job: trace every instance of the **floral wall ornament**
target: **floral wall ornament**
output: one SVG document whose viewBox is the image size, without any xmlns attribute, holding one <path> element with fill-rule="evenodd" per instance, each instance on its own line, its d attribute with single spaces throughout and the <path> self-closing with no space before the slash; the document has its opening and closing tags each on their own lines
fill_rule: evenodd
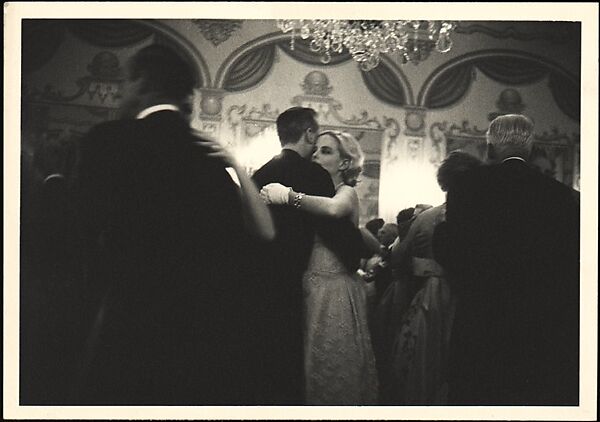
<svg viewBox="0 0 600 422">
<path fill-rule="evenodd" d="M 96 78 L 107 80 L 118 80 L 123 79 L 123 72 L 120 66 L 119 60 L 117 56 L 111 52 L 107 51 L 102 51 L 94 56 L 91 62 L 87 66 L 90 75 Z"/>
<path fill-rule="evenodd" d="M 225 91 L 221 89 L 217 89 L 201 88 L 199 91 L 201 96 L 200 105 L 201 115 L 210 116 L 219 116 L 221 112 L 222 108 L 222 101 L 225 94 Z"/>
<path fill-rule="evenodd" d="M 227 119 L 230 128 L 234 133 L 238 143 L 251 138 L 255 137 L 263 132 L 270 127 L 274 127 L 276 120 L 280 113 L 278 109 L 273 109 L 270 104 L 263 104 L 262 107 L 254 107 L 250 108 L 246 105 L 234 105 L 229 108 L 227 112 Z"/>
<path fill-rule="evenodd" d="M 270 120 L 275 121 L 280 114 L 278 109 L 272 109 L 270 104 L 263 104 L 261 108 L 253 107 L 249 110 L 247 118 L 257 120 Z"/>
<path fill-rule="evenodd" d="M 23 90 L 23 99 L 30 101 L 47 101 L 63 103 L 68 103 L 81 97 L 87 93 L 90 100 L 96 100 L 103 105 L 108 102 L 111 107 L 117 107 L 120 96 L 121 87 L 124 80 L 123 72 L 118 57 L 111 52 L 103 51 L 94 56 L 92 60 L 86 67 L 89 74 L 76 80 L 77 90 L 71 94 L 66 94 L 52 84 L 48 84 L 42 89 L 31 87 L 24 85 Z"/>
<path fill-rule="evenodd" d="M 496 103 L 498 110 L 488 114 L 488 120 L 491 121 L 495 119 L 496 117 L 507 114 L 521 114 L 525 110 L 526 106 L 522 101 L 521 95 L 517 90 L 510 88 L 504 90 L 500 93 L 499 97 Z"/>
<path fill-rule="evenodd" d="M 396 119 L 384 116 L 383 119 L 385 128 L 382 146 L 382 160 L 384 160 L 391 163 L 398 159 L 400 152 L 399 141 L 398 137 L 400 133 L 400 127 Z"/>
<path fill-rule="evenodd" d="M 237 129 L 242 123 L 242 119 L 246 109 L 246 105 L 232 105 L 227 112 L 227 121 L 232 132 L 236 133 Z"/>
<path fill-rule="evenodd" d="M 243 20 L 221 19 L 192 19 L 193 23 L 198 27 L 204 38 L 212 43 L 215 47 L 227 40 L 242 26 Z"/>
<path fill-rule="evenodd" d="M 580 135 L 576 133 L 569 135 L 567 133 L 563 133 L 556 127 L 552 127 L 550 132 L 544 131 L 540 134 L 534 134 L 534 138 L 537 143 L 564 144 L 562 145 L 574 145 L 579 141 Z"/>
<path fill-rule="evenodd" d="M 442 122 L 436 122 L 431 125 L 429 131 L 429 136 L 432 142 L 432 148 L 429 160 L 432 164 L 437 165 L 446 157 L 448 153 L 454 150 L 460 149 L 481 159 L 485 159 L 485 152 L 486 148 L 485 139 L 485 135 L 488 129 L 480 129 L 476 126 L 471 126 L 468 120 L 464 120 L 461 124 L 450 123 L 446 121 Z"/>
<path fill-rule="evenodd" d="M 407 149 L 407 153 L 408 157 L 412 160 L 416 160 L 420 157 L 423 145 L 423 139 L 419 138 L 409 138 L 406 143 Z"/>
<path fill-rule="evenodd" d="M 533 149 L 529 161 L 533 166 L 543 173 L 569 186 L 574 186 L 577 182 L 579 175 L 578 151 L 579 134 L 574 133 L 570 135 L 562 132 L 554 126 L 550 131 L 544 131 L 540 134 L 533 133 Z M 485 161 L 487 157 L 486 130 L 479 129 L 475 126 L 471 127 L 468 121 L 463 121 L 461 125 L 445 122 L 436 122 L 431 125 L 429 133 L 432 143 L 431 163 L 437 165 L 452 151 L 459 150 L 469 153 Z"/>
<path fill-rule="evenodd" d="M 295 96 L 292 100 L 292 104 L 299 106 L 313 108 L 318 114 L 317 118 L 320 124 L 325 125 L 367 126 L 374 129 L 382 129 L 382 125 L 377 119 L 370 116 L 367 111 L 363 111 L 358 115 L 353 115 L 349 117 L 342 116 L 340 112 L 343 107 L 341 103 L 330 97 L 326 97 L 310 95 Z"/>
<path fill-rule="evenodd" d="M 425 121 L 426 109 L 419 107 L 405 107 L 405 129 L 404 134 L 408 136 L 425 136 Z"/>
<path fill-rule="evenodd" d="M 301 86 L 303 91 L 307 95 L 328 96 L 334 88 L 329 85 L 329 80 L 326 74 L 322 72 L 318 71 L 312 71 L 306 75 L 303 82 Z"/>
</svg>

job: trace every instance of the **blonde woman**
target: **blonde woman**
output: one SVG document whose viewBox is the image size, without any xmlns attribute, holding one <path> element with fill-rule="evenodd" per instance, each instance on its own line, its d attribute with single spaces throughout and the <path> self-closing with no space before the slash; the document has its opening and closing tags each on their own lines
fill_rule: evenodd
<svg viewBox="0 0 600 422">
<path fill-rule="evenodd" d="M 360 405 L 377 403 L 377 374 L 367 322 L 366 293 L 358 276 L 347 269 L 336 255 L 316 236 L 308 267 L 303 277 L 304 307 L 304 337 L 306 401 L 308 405 Z M 333 198 L 306 195 L 279 184 L 269 184 L 261 189 L 261 195 L 268 204 L 295 207 L 302 211 L 335 219 L 348 219 L 358 226 L 359 212 L 359 199 L 354 187 L 361 172 L 364 157 L 359 144 L 351 134 L 335 131 L 325 131 L 319 135 L 312 160 L 329 172 L 337 192 Z"/>
</svg>

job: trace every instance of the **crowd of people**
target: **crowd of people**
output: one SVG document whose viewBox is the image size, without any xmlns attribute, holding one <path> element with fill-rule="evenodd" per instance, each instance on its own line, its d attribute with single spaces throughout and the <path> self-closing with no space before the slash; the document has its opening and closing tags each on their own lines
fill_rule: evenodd
<svg viewBox="0 0 600 422">
<path fill-rule="evenodd" d="M 360 202 L 355 188 L 360 179 L 364 157 L 359 143 L 350 133 L 320 129 L 314 109 L 293 106 L 279 115 L 276 124 L 282 151 L 250 176 L 219 142 L 191 128 L 185 105 L 194 87 L 194 77 L 187 63 L 167 47 L 151 44 L 130 59 L 120 120 L 98 124 L 79 143 L 70 168 L 23 161 L 21 257 L 21 404 L 134 405 L 578 405 L 579 390 L 579 205 L 570 189 L 527 165 L 532 145 L 533 124 L 525 115 L 502 115 L 491 122 L 487 135 L 488 159 L 485 163 L 465 152 L 452 152 L 440 165 L 436 176 L 447 201 L 435 206 L 419 204 L 399 212 L 394 223 L 377 218 L 359 227 Z M 238 177 L 235 183 L 226 169 L 233 169 Z"/>
</svg>

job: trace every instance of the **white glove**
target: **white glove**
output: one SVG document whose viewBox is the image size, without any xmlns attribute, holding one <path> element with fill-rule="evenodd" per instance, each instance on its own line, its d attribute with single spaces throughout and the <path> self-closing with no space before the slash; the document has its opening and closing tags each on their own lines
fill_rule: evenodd
<svg viewBox="0 0 600 422">
<path fill-rule="evenodd" d="M 289 193 L 291 188 L 285 186 L 278 183 L 271 183 L 266 185 L 261 189 L 260 194 L 261 197 L 266 204 L 279 205 L 287 205 L 289 202 Z"/>
</svg>

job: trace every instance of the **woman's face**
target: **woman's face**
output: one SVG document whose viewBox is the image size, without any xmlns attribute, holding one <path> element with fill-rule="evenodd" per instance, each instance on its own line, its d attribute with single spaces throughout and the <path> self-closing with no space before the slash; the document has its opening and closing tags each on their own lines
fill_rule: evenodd
<svg viewBox="0 0 600 422">
<path fill-rule="evenodd" d="M 342 157 L 340 155 L 338 141 L 327 133 L 326 135 L 321 136 L 317 139 L 316 150 L 312 157 L 312 161 L 320 165 L 328 171 L 331 176 L 338 172 L 343 161 Z"/>
</svg>

